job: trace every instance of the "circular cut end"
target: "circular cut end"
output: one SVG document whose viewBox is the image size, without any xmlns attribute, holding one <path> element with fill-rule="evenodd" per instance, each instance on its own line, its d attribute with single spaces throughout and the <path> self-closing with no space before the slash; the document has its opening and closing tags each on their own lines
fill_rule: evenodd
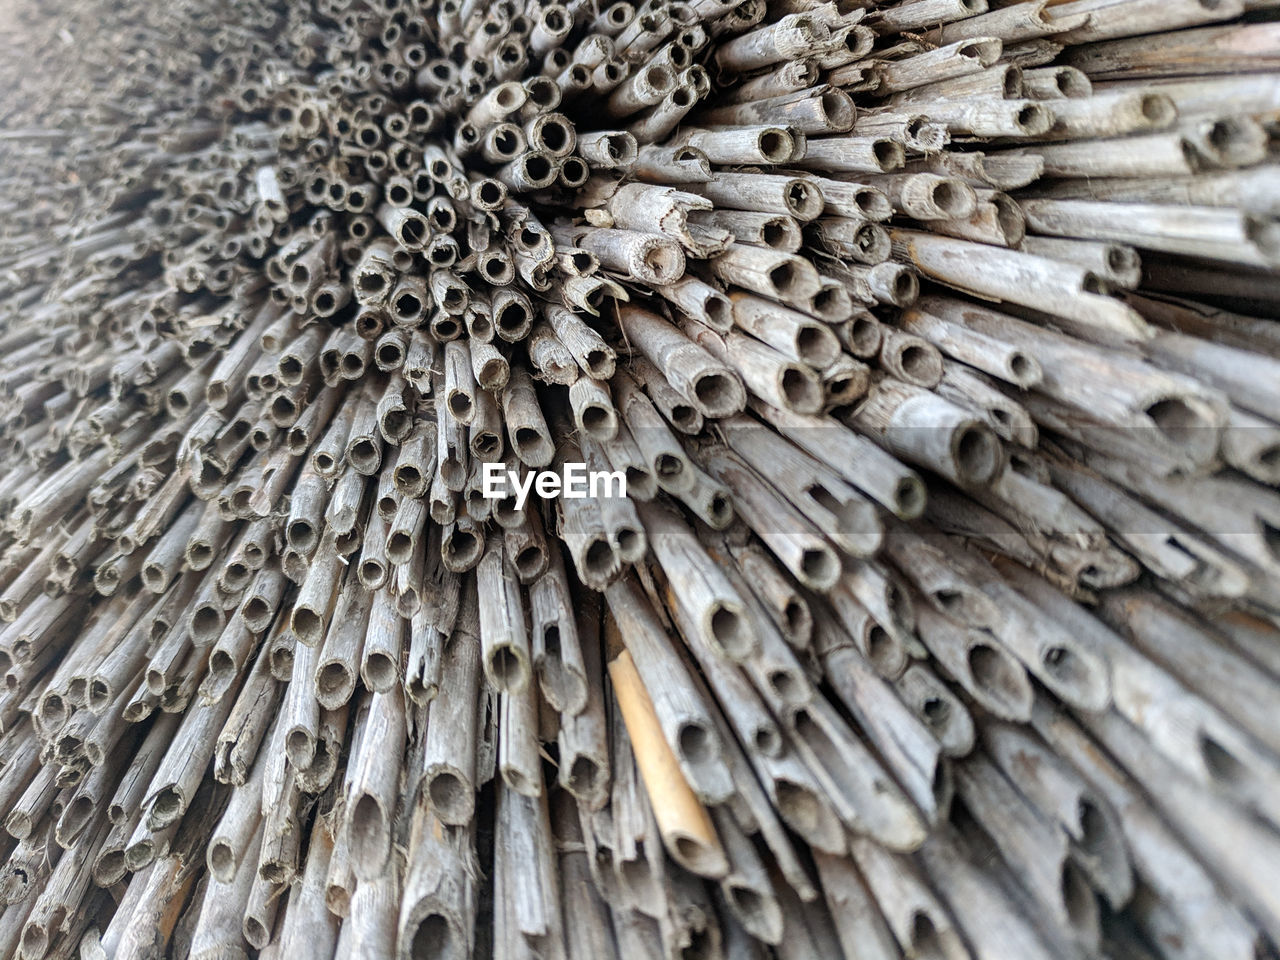
<svg viewBox="0 0 1280 960">
<path fill-rule="evenodd" d="M 499 331 L 509 337 L 519 334 L 530 321 L 528 310 L 520 300 L 511 300 L 495 311 L 494 321 Z"/>
<path fill-rule="evenodd" d="M 1058 91 L 1065 98 L 1077 98 L 1086 97 L 1091 94 L 1091 84 L 1087 76 L 1080 71 L 1073 68 L 1064 68 L 1058 72 L 1055 78 L 1055 84 Z"/>
<path fill-rule="evenodd" d="M 305 607 L 296 607 L 293 612 L 292 619 L 292 630 L 298 637 L 311 645 L 315 644 L 320 638 L 323 626 L 322 618 L 312 609 Z"/>
<path fill-rule="evenodd" d="M 1031 387 L 1040 381 L 1042 374 L 1038 361 L 1026 354 L 1019 352 L 1013 352 L 1008 356 L 1007 371 L 1010 380 L 1016 385 L 1023 387 Z"/>
<path fill-rule="evenodd" d="M 781 700 L 789 704 L 798 704 L 804 702 L 811 692 L 808 684 L 792 670 L 786 669 L 776 669 L 769 672 L 767 679 L 770 687 Z"/>
<path fill-rule="evenodd" d="M 1141 95 L 1140 101 L 1140 110 L 1143 119 L 1150 128 L 1160 128 L 1171 125 L 1177 118 L 1177 110 L 1175 104 L 1169 97 L 1162 94 L 1149 93 Z"/>
<path fill-rule="evenodd" d="M 821 410 L 823 399 L 823 390 L 820 380 L 810 369 L 789 363 L 782 371 L 779 384 L 780 392 L 788 407 L 799 413 L 816 413 Z"/>
<path fill-rule="evenodd" d="M 1099 807 L 1086 797 L 1081 797 L 1077 805 L 1077 815 L 1079 834 L 1078 843 L 1083 850 L 1095 856 L 1101 856 L 1109 852 L 1113 842 L 1106 818 Z"/>
<path fill-rule="evenodd" d="M 993 432 L 984 424 L 973 422 L 960 429 L 954 439 L 953 456 L 959 478 L 965 482 L 974 483 L 984 483 L 993 477 L 1001 465 L 1001 445 Z"/>
<path fill-rule="evenodd" d="M 457 390 L 450 394 L 447 400 L 448 408 L 454 419 L 461 423 L 469 423 L 474 413 L 474 404 L 471 397 L 463 391 Z"/>
<path fill-rule="evenodd" d="M 522 176 L 528 189 L 540 189 L 549 185 L 556 177 L 556 168 L 546 156 L 539 153 L 528 153 L 520 160 Z"/>
<path fill-rule="evenodd" d="M 945 179 L 934 183 L 931 192 L 931 202 L 947 220 L 970 216 L 974 209 L 974 194 L 959 182 Z"/>
<path fill-rule="evenodd" d="M 779 779 L 775 786 L 778 810 L 789 825 L 798 832 L 806 836 L 816 831 L 822 820 L 821 807 L 816 797 L 804 786 L 785 779 Z"/>
<path fill-rule="evenodd" d="M 1025 218 L 1019 206 L 1005 194 L 996 193 L 990 200 L 996 211 L 996 219 L 1001 235 L 1009 247 L 1015 247 L 1022 242 L 1025 235 Z"/>
<path fill-rule="evenodd" d="M 570 187 L 579 187 L 586 183 L 590 176 L 590 169 L 586 162 L 580 158 L 571 156 L 564 159 L 560 167 L 560 178 L 563 184 Z"/>
<path fill-rule="evenodd" d="M 529 678 L 529 670 L 526 659 L 514 647 L 504 644 L 493 649 L 488 660 L 488 672 L 494 683 L 499 689 L 511 692 L 523 689 Z"/>
<path fill-rule="evenodd" d="M 655 458 L 654 471 L 656 475 L 670 482 L 681 475 L 684 470 L 684 464 L 681 458 L 668 454 L 660 454 Z"/>
<path fill-rule="evenodd" d="M 830 323 L 835 323 L 846 319 L 852 311 L 851 302 L 847 290 L 837 284 L 824 286 L 811 300 L 809 312 L 814 316 L 821 318 Z"/>
<path fill-rule="evenodd" d="M 1004 72 L 1002 79 L 1002 91 L 1004 99 L 1017 99 L 1023 91 L 1023 79 L 1021 69 L 1015 66 L 1009 66 Z"/>
<path fill-rule="evenodd" d="M 815 325 L 804 325 L 797 334 L 796 349 L 800 359 L 808 365 L 822 369 L 833 363 L 840 353 L 840 346 L 838 340 L 828 327 Z"/>
<path fill-rule="evenodd" d="M 218 839 L 212 842 L 209 848 L 207 860 L 210 870 L 220 882 L 228 883 L 233 880 L 236 868 L 236 861 L 232 847 L 227 841 Z"/>
<path fill-rule="evenodd" d="M 428 796 L 430 803 L 440 820 L 448 824 L 459 825 L 465 823 L 469 819 L 473 799 L 462 780 L 456 773 L 447 770 L 435 773 L 431 778 L 428 787 Z"/>
<path fill-rule="evenodd" d="M 245 916 L 243 923 L 243 933 L 246 940 L 256 949 L 260 950 L 266 947 L 270 941 L 270 932 L 260 918 L 253 916 Z"/>
<path fill-rule="evenodd" d="M 694 395 L 703 415 L 714 418 L 725 417 L 741 411 L 745 403 L 745 398 L 740 382 L 729 372 L 720 373 L 704 373 L 696 379 L 693 386 Z"/>
<path fill-rule="evenodd" d="M 626 165 L 634 161 L 638 153 L 638 146 L 633 136 L 629 134 L 613 134 L 604 138 L 604 148 L 606 155 L 610 160 L 619 165 Z"/>
<path fill-rule="evenodd" d="M 414 930 L 411 938 L 410 956 L 411 960 L 438 960 L 438 958 L 452 958 L 460 954 L 452 929 L 446 919 L 438 914 L 430 914 L 422 919 Z"/>
<path fill-rule="evenodd" d="M 879 321 L 869 314 L 854 317 L 850 322 L 847 331 L 847 337 L 851 351 L 855 356 L 862 357 L 872 356 L 878 352 L 882 339 L 882 330 Z"/>
<path fill-rule="evenodd" d="M 715 755 L 712 738 L 707 730 L 701 724 L 694 722 L 686 722 L 681 725 L 678 735 L 678 746 L 681 756 L 688 762 L 694 764 L 704 763 L 713 759 Z"/>
<path fill-rule="evenodd" d="M 912 270 L 896 270 L 890 284 L 890 289 L 894 305 L 904 306 L 914 303 L 919 297 L 919 278 Z"/>
<path fill-rule="evenodd" d="M 185 809 L 185 802 L 180 792 L 174 786 L 162 790 L 157 794 L 150 812 L 152 819 L 160 826 L 164 826 L 172 822 L 182 815 Z"/>
<path fill-rule="evenodd" d="M 641 85 L 648 88 L 654 96 L 664 95 L 675 87 L 676 81 L 674 73 L 664 65 L 658 64 L 649 67 L 641 76 Z"/>
<path fill-rule="evenodd" d="M 1108 271 L 1118 274 L 1129 274 L 1141 269 L 1140 259 L 1136 251 L 1130 247 L 1119 245 L 1106 245 L 1105 260 Z"/>
<path fill-rule="evenodd" d="M 680 278 L 684 271 L 685 261 L 683 254 L 678 246 L 663 240 L 654 239 L 645 242 L 640 251 L 639 263 L 635 264 L 633 268 L 636 278 L 645 282 L 656 284 L 669 284 Z"/>
<path fill-rule="evenodd" d="M 489 137 L 489 149 L 500 159 L 510 159 L 518 155 L 524 147 L 523 139 L 518 128 L 510 124 L 504 124 L 495 129 Z"/>
<path fill-rule="evenodd" d="M 169 578 L 163 566 L 153 563 L 146 563 L 142 571 L 142 580 L 145 587 L 151 592 L 160 593 L 164 591 Z"/>
<path fill-rule="evenodd" d="M 794 141 L 784 130 L 772 128 L 761 132 L 757 138 L 757 149 L 763 161 L 770 163 L 782 163 L 790 159 L 794 148 Z"/>
<path fill-rule="evenodd" d="M 578 796 L 584 796 L 592 794 L 598 787 L 601 777 L 601 767 L 596 761 L 584 755 L 580 755 L 575 758 L 570 766 L 566 784 L 570 792 Z"/>
<path fill-rule="evenodd" d="M 962 45 L 957 52 L 959 57 L 978 61 L 981 66 L 986 67 L 992 65 L 1001 56 L 1002 46 L 1000 41 L 993 38 L 972 40 Z"/>
<path fill-rule="evenodd" d="M 262 597 L 253 597 L 248 600 L 243 608 L 242 614 L 246 623 L 252 630 L 259 631 L 265 628 L 268 619 L 273 612 L 267 600 Z"/>
<path fill-rule="evenodd" d="M 295 769 L 302 770 L 308 769 L 315 755 L 316 741 L 305 729 L 294 729 L 287 734 L 286 741 L 286 753 L 291 763 Z"/>
<path fill-rule="evenodd" d="M 376 652 L 366 655 L 364 661 L 362 675 L 369 687 L 376 692 L 381 692 L 391 689 L 398 679 L 396 665 L 392 658 L 384 653 Z"/>
<path fill-rule="evenodd" d="M 730 498 L 718 493 L 712 496 L 706 507 L 706 521 L 715 529 L 723 529 L 728 526 L 733 517 L 733 510 Z"/>
<path fill-rule="evenodd" d="M 903 268 L 885 263 L 891 252 L 891 242 L 887 232 L 880 224 L 864 223 L 855 230 L 854 243 L 864 262 L 877 264 L 875 271 L 887 266 L 901 273 Z"/>
<path fill-rule="evenodd" d="M 44 956 L 49 944 L 49 937 L 46 927 L 36 919 L 31 919 L 22 930 L 20 952 L 22 956 L 39 957 Z"/>
<path fill-rule="evenodd" d="M 969 649 L 967 656 L 968 664 L 974 684 L 988 696 L 995 699 L 1008 709 L 1020 711 L 1029 704 L 1032 693 L 1025 674 L 1021 667 L 991 646 L 983 644 L 977 644 Z"/>
<path fill-rule="evenodd" d="M 554 118 L 547 118 L 538 131 L 543 148 L 553 153 L 561 152 L 570 146 L 572 134 L 570 129 L 565 122 Z"/>
<path fill-rule="evenodd" d="M 811 220 L 822 214 L 825 204 L 820 192 L 811 183 L 797 179 L 789 182 L 786 187 L 784 198 L 788 211 L 798 219 L 806 221 Z"/>
<path fill-rule="evenodd" d="M 766 246 L 788 252 L 793 252 L 799 248 L 800 234 L 794 222 L 787 217 L 777 217 L 765 220 L 762 225 L 760 237 Z"/>
<path fill-rule="evenodd" d="M 583 407 L 581 411 L 581 424 L 584 431 L 593 438 L 603 441 L 611 440 L 617 434 L 617 425 L 616 418 L 611 408 L 601 405 L 591 404 Z"/>
<path fill-rule="evenodd" d="M 795 288 L 800 281 L 798 272 L 794 264 L 788 261 L 783 261 L 768 271 L 768 278 L 776 293 L 781 299 L 794 294 Z"/>
<path fill-rule="evenodd" d="M 1233 754 L 1207 733 L 1201 733 L 1199 745 L 1202 763 L 1212 779 L 1223 784 L 1231 785 L 1240 783 L 1246 776 L 1246 768 Z"/>
<path fill-rule="evenodd" d="M 513 559 L 513 564 L 522 582 L 526 582 L 532 579 L 545 569 L 546 561 L 546 555 L 540 547 L 532 545 L 519 551 Z"/>
<path fill-rule="evenodd" d="M 1047 132 L 1053 123 L 1052 114 L 1042 106 L 1035 104 L 1026 104 L 1017 110 L 1015 117 L 1015 125 L 1023 135 L 1034 136 Z"/>
<path fill-rule="evenodd" d="M 916 955 L 931 957 L 935 956 L 940 957 L 947 955 L 935 925 L 930 917 L 922 911 L 917 911 L 912 918 L 910 937 L 911 946 Z"/>
<path fill-rule="evenodd" d="M 499 86 L 494 94 L 494 102 L 505 112 L 510 112 L 520 105 L 522 99 L 519 95 L 523 92 L 519 84 L 506 83 Z"/>
<path fill-rule="evenodd" d="M 730 884 L 729 889 L 729 895 L 730 901 L 741 916 L 749 918 L 753 918 L 759 914 L 763 906 L 764 900 L 756 890 L 739 884 Z"/>
<path fill-rule="evenodd" d="M 612 573 L 615 567 L 615 558 L 612 547 L 607 541 L 601 538 L 597 538 L 591 542 L 585 553 L 584 560 L 585 569 L 594 578 L 601 581 L 606 580 Z"/>
<path fill-rule="evenodd" d="M 393 410 L 386 413 L 382 419 L 381 426 L 383 433 L 393 442 L 398 443 L 404 440 L 412 429 L 413 421 L 412 415 L 404 410 Z"/>
<path fill-rule="evenodd" d="M 882 675 L 891 675 L 901 667 L 904 654 L 903 649 L 886 629 L 878 623 L 871 623 L 867 628 L 865 634 L 866 656 Z"/>
<path fill-rule="evenodd" d="M 475 189 L 475 195 L 481 206 L 493 208 L 501 204 L 505 198 L 505 190 L 500 182 L 490 179 L 485 179 Z"/>
<path fill-rule="evenodd" d="M 869 189 L 860 189 L 855 192 L 853 201 L 856 208 L 866 219 L 878 221 L 886 219 L 892 215 L 892 205 L 884 194 L 877 190 Z"/>
<path fill-rule="evenodd" d="M 942 377 L 942 362 L 937 350 L 924 343 L 909 343 L 900 349 L 898 355 L 898 364 L 906 378 L 913 382 L 928 385 L 937 384 Z"/>
<path fill-rule="evenodd" d="M 340 661 L 332 661 L 322 665 L 318 671 L 315 680 L 317 694 L 323 698 L 333 697 L 341 692 L 354 687 L 354 676 L 344 663 Z"/>
<path fill-rule="evenodd" d="M 728 298 L 720 293 L 708 293 L 703 302 L 704 313 L 710 324 L 714 327 L 727 330 L 733 323 L 732 305 Z"/>
<path fill-rule="evenodd" d="M 403 246 L 409 249 L 420 249 L 429 232 L 426 220 L 416 215 L 407 215 L 402 221 L 398 229 L 398 238 Z"/>
<path fill-rule="evenodd" d="M 877 164 L 881 170 L 886 172 L 900 168 L 905 162 L 905 152 L 903 146 L 893 141 L 883 139 L 877 141 L 873 144 L 872 151 Z"/>
<path fill-rule="evenodd" d="M 222 611 L 218 607 L 206 604 L 199 607 L 194 611 L 191 621 L 191 631 L 192 637 L 196 642 L 201 644 L 214 642 L 220 634 L 224 625 L 225 617 Z"/>
<path fill-rule="evenodd" d="M 540 462 L 544 453 L 550 448 L 550 441 L 538 431 L 531 427 L 518 427 L 515 432 L 513 442 L 521 460 L 526 463 L 533 464 Z"/>
<path fill-rule="evenodd" d="M 404 358 L 404 352 L 402 344 L 396 341 L 387 341 L 380 344 L 377 349 L 377 363 L 388 369 L 396 369 L 402 365 Z"/>
<path fill-rule="evenodd" d="M 1078 690 L 1090 682 L 1092 672 L 1086 663 L 1077 653 L 1063 646 L 1055 645 L 1046 649 L 1041 656 L 1041 662 L 1046 672 L 1062 687 Z"/>
<path fill-rule="evenodd" d="M 490 460 L 500 452 L 501 446 L 501 441 L 498 435 L 490 431 L 483 431 L 472 434 L 471 443 L 471 448 L 474 454 L 482 460 Z"/>
<path fill-rule="evenodd" d="M 752 636 L 740 612 L 726 606 L 721 602 L 717 602 L 710 616 L 709 623 L 710 634 L 719 646 L 730 659 L 739 660 L 747 656 L 752 648 Z"/>
<path fill-rule="evenodd" d="M 840 574 L 841 568 L 839 559 L 831 549 L 826 547 L 816 547 L 802 551 L 801 559 L 801 573 L 805 584 L 813 589 L 824 591 L 834 586 Z"/>
<path fill-rule="evenodd" d="M 377 589 L 385 583 L 386 569 L 381 563 L 375 560 L 363 560 L 358 570 L 358 577 L 362 585 L 369 589 Z"/>
<path fill-rule="evenodd" d="M 856 115 L 856 111 L 851 97 L 842 91 L 832 90 L 820 96 L 820 109 L 826 120 L 827 129 L 836 133 L 848 131 L 853 125 Z"/>
<path fill-rule="evenodd" d="M 676 834 L 671 852 L 674 858 L 686 869 L 701 875 L 715 875 L 723 865 L 723 854 L 708 846 L 698 839 L 688 835 Z"/>
<path fill-rule="evenodd" d="M 1257 249 L 1260 254 L 1273 264 L 1280 264 L 1280 223 L 1272 219 L 1252 216 L 1246 216 L 1244 227 L 1246 237 Z"/>
<path fill-rule="evenodd" d="M 93 873 L 94 880 L 102 886 L 109 886 L 122 879 L 127 871 L 124 850 L 109 850 L 100 855 L 94 866 Z"/>
<path fill-rule="evenodd" d="M 757 751 L 766 756 L 779 756 L 783 748 L 783 741 L 777 728 L 773 726 L 759 726 L 752 732 L 752 743 Z"/>
<path fill-rule="evenodd" d="M 1160 399 L 1148 405 L 1143 411 L 1157 429 L 1161 439 L 1193 457 L 1196 462 L 1203 462 L 1212 457 L 1218 443 L 1218 433 L 1216 420 L 1207 415 L 1200 403 L 1188 398 L 1170 397 Z"/>
<path fill-rule="evenodd" d="M 812 618 L 808 607 L 804 601 L 798 597 L 792 597 L 785 602 L 782 612 L 788 636 L 800 641 L 811 633 L 812 627 Z M 803 642 L 796 642 L 794 646 L 803 646 Z M 784 671 L 781 676 L 789 676 Z M 769 681 L 773 683 L 772 676 Z"/>
<path fill-rule="evenodd" d="M 444 550 L 448 558 L 458 570 L 469 568 L 479 556 L 483 546 L 480 540 L 471 532 L 463 530 L 455 530 L 445 543 Z"/>
</svg>

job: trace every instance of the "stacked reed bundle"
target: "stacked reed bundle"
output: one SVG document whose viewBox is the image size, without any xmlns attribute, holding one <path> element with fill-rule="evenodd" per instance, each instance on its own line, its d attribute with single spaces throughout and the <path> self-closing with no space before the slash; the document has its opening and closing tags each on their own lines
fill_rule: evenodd
<svg viewBox="0 0 1280 960">
<path fill-rule="evenodd" d="M 1280 942 L 1280 628 L 1280 334 L 1276 325 L 1280 192 L 1272 142 L 1280 117 L 1279 36 L 1271 0 L 964 0 L 585 3 L 367 0 L 16 3 L 11 28 L 1 30 L 0 181 L 0 515 L 0 957 L 344 957 L 1255 958 Z M 523 475 L 572 463 L 626 474 L 626 498 L 485 497 L 485 463 Z"/>
</svg>

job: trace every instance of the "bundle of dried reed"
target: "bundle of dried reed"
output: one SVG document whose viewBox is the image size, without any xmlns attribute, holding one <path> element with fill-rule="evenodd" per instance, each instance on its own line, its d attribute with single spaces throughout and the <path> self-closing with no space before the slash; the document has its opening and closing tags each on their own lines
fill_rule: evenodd
<svg viewBox="0 0 1280 960">
<path fill-rule="evenodd" d="M 1244 960 L 1273 954 L 1280 934 L 1280 338 L 1277 6 L 1269 0 L 889 0 L 618 0 L 237 1 L 11 0 L 13 26 L 0 31 L 0 569 L 0 957 L 690 957 Z M 626 481 L 583 498 L 556 494 L 577 466 Z"/>
</svg>

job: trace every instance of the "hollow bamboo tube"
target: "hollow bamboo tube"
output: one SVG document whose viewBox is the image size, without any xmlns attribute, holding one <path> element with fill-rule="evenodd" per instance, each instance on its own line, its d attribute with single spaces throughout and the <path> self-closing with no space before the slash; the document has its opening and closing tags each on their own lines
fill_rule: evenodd
<svg viewBox="0 0 1280 960">
<path fill-rule="evenodd" d="M 628 651 L 624 650 L 609 663 L 609 674 L 618 703 L 664 844 L 671 856 L 684 867 L 702 876 L 717 878 L 728 871 L 728 861 L 708 812 L 685 781 L 675 756 L 666 741 L 652 703 Z"/>
</svg>

